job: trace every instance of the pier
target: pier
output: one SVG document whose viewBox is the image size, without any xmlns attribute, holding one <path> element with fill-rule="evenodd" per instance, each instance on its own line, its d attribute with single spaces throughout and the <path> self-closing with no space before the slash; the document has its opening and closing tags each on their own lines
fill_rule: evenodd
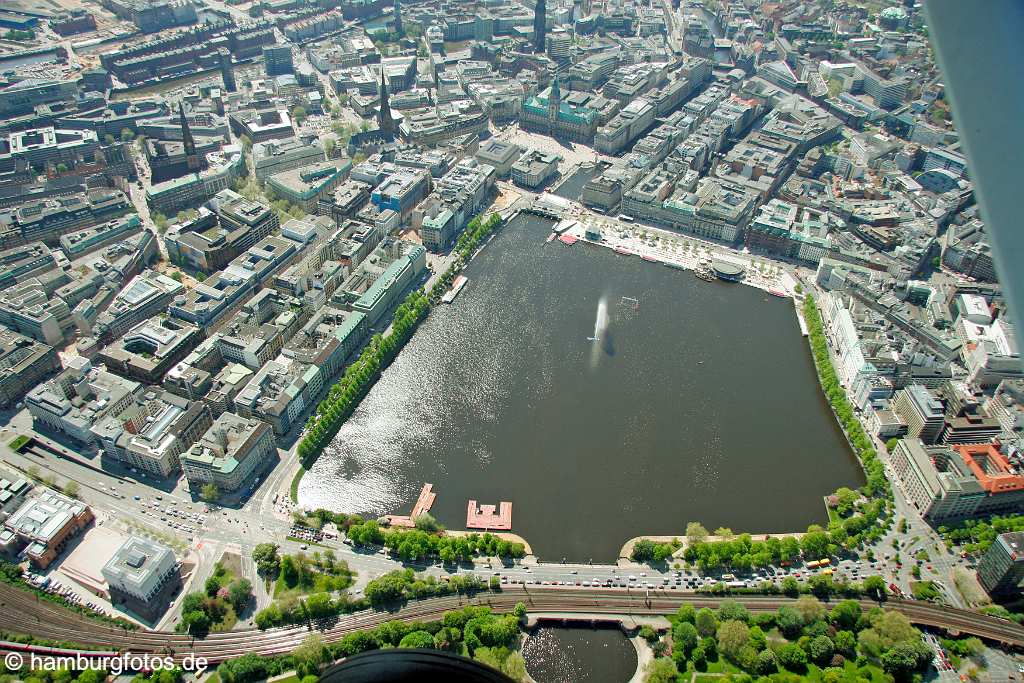
<svg viewBox="0 0 1024 683">
<path fill-rule="evenodd" d="M 426 483 L 422 488 L 420 493 L 413 507 L 410 515 L 391 515 L 385 516 L 391 526 L 410 528 L 415 528 L 415 519 L 420 515 L 429 512 L 436 498 L 436 493 L 432 492 L 432 483 Z"/>
<path fill-rule="evenodd" d="M 466 528 L 471 529 L 500 530 L 511 530 L 512 503 L 507 501 L 500 502 L 498 513 L 495 505 L 478 505 L 476 500 L 469 500 L 467 508 L 467 515 Z"/>
</svg>

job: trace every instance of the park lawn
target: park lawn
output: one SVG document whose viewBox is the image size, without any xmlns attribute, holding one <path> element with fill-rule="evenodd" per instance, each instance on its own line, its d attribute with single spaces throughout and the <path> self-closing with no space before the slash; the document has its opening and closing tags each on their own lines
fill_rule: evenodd
<svg viewBox="0 0 1024 683">
<path fill-rule="evenodd" d="M 709 662 L 707 664 L 707 673 L 717 673 L 721 674 L 728 673 L 742 673 L 742 670 L 721 657 L 717 661 Z"/>
<path fill-rule="evenodd" d="M 721 677 L 716 675 L 711 675 L 697 674 L 695 680 L 694 678 L 694 683 L 721 683 Z M 687 681 L 686 673 L 684 672 L 681 678 L 682 681 Z"/>
<path fill-rule="evenodd" d="M 855 675 L 861 680 L 869 681 L 871 683 L 893 683 L 893 678 L 885 673 L 877 666 L 870 664 L 858 668 L 854 662 L 850 661 L 846 661 L 843 668 L 848 675 Z M 822 683 L 822 669 L 812 664 L 813 665 L 809 665 L 805 680 L 809 683 Z"/>
<path fill-rule="evenodd" d="M 342 590 L 352 584 L 351 578 L 344 575 L 332 576 L 321 574 L 315 574 L 313 586 L 299 584 L 293 587 L 287 586 L 281 576 L 276 580 L 274 586 L 274 598 L 278 599 L 292 596 L 297 597 L 309 594 Z"/>
</svg>

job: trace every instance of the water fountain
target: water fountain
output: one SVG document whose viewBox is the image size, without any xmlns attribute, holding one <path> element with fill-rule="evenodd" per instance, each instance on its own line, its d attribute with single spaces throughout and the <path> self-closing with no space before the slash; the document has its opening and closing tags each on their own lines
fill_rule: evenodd
<svg viewBox="0 0 1024 683">
<path fill-rule="evenodd" d="M 595 322 L 594 332 L 592 337 L 588 337 L 588 341 L 600 341 L 608 325 L 607 297 L 602 296 L 598 304 Z"/>
</svg>

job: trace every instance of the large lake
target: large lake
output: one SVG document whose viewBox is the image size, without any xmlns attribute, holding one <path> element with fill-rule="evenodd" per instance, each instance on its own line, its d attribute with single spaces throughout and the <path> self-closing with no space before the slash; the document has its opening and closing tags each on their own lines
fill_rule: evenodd
<svg viewBox="0 0 1024 683">
<path fill-rule="evenodd" d="M 864 479 L 820 392 L 806 340 L 801 337 L 792 302 L 742 285 L 700 281 L 692 274 L 585 244 L 545 243 L 551 222 L 524 214 L 505 227 L 467 268 L 468 285 L 451 306 L 438 306 L 300 484 L 300 504 L 349 512 L 407 514 L 425 481 L 433 483 L 438 498 L 431 512 L 449 528 L 464 528 L 469 498 L 484 503 L 513 502 L 513 531 L 524 536 L 543 560 L 612 561 L 627 538 L 642 534 L 682 534 L 688 521 L 752 532 L 798 531 L 826 519 L 822 496 L 841 486 L 859 486 Z M 608 326 L 598 342 L 591 342 L 600 299 L 607 300 Z M 638 310 L 622 297 L 637 299 Z"/>
</svg>

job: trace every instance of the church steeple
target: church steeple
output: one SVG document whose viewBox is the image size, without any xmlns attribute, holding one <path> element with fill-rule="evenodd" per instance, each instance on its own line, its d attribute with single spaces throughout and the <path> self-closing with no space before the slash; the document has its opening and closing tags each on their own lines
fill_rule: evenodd
<svg viewBox="0 0 1024 683">
<path fill-rule="evenodd" d="M 557 119 L 560 108 L 560 88 L 558 78 L 556 74 L 549 92 L 548 101 L 548 117 L 550 121 L 555 122 Z"/>
<path fill-rule="evenodd" d="M 201 168 L 202 162 L 197 153 L 194 139 L 191 133 L 183 108 L 183 103 L 179 102 L 179 118 L 182 131 L 182 139 L 187 166 L 190 171 L 195 171 Z"/>
<path fill-rule="evenodd" d="M 544 53 L 545 49 L 546 17 L 546 4 L 545 0 L 536 0 L 535 12 L 533 29 L 534 31 L 534 44 L 536 53 Z"/>
<path fill-rule="evenodd" d="M 392 117 L 388 99 L 388 91 L 385 76 L 385 72 L 382 65 L 381 73 L 380 96 L 380 106 L 378 116 L 378 126 L 386 140 L 391 141 L 394 137 L 394 122 Z"/>
</svg>

